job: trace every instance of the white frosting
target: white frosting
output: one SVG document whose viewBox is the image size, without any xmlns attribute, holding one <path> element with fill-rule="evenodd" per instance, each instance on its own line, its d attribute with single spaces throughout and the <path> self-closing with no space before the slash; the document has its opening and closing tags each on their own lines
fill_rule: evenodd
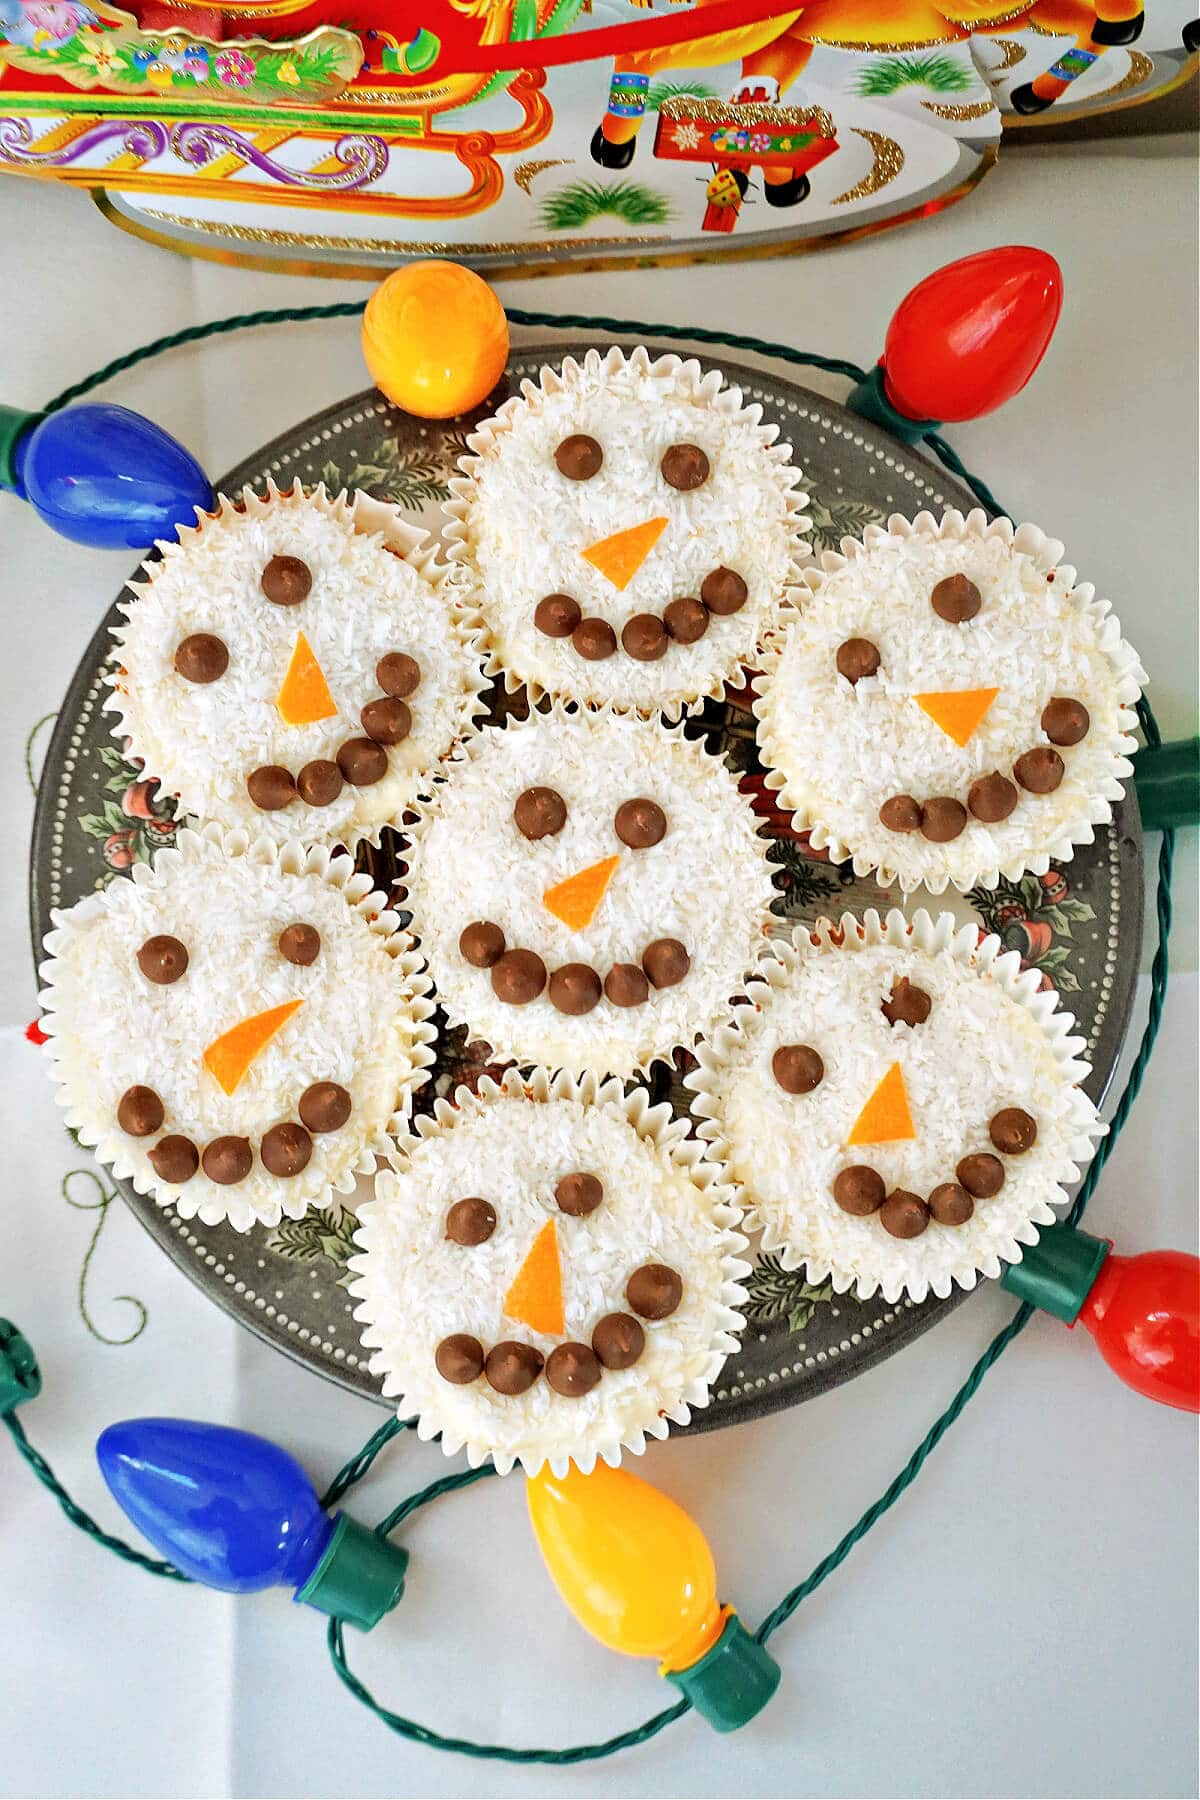
<svg viewBox="0 0 1200 1800">
<path fill-rule="evenodd" d="M 700 1051 L 700 1069 L 686 1081 L 697 1092 L 702 1131 L 743 1189 L 749 1227 L 762 1227 L 764 1249 L 780 1251 L 786 1267 L 806 1266 L 809 1278 L 893 1301 L 905 1291 L 916 1300 L 974 1285 L 978 1272 L 993 1276 L 1038 1234 L 1104 1128 L 1078 1083 L 1088 1074 L 1070 1016 L 1055 1011 L 1055 996 L 1036 993 L 1037 973 L 1018 974 L 1019 959 L 944 913 L 935 923 L 920 912 L 912 924 L 893 912 L 884 930 L 870 913 L 861 939 L 854 919 L 844 919 L 845 947 L 837 948 L 824 922 L 816 943 L 801 929 L 736 1011 L 733 1025 Z M 996 1197 L 976 1201 L 972 1218 L 956 1228 L 931 1221 L 922 1235 L 905 1241 L 890 1236 L 875 1215 L 855 1217 L 837 1207 L 831 1185 L 840 1170 L 859 1163 L 873 1167 L 887 1184 L 926 1197 L 939 1184 L 956 1181 L 956 1166 L 967 1154 L 995 1152 L 987 1131 L 992 1116 L 1005 1107 L 1022 1107 L 1037 1120 L 1037 1142 L 1023 1155 L 1001 1156 L 1006 1180 Z M 900 1064 L 916 1137 L 847 1147 L 857 1116 L 891 1066 Z M 812 1092 L 795 1096 L 782 1090 L 771 1071 L 774 1051 L 786 1044 L 809 1044 L 824 1060 L 824 1077 Z M 880 1007 L 904 976 L 932 996 L 931 1014 L 919 1025 L 889 1024 Z"/>
<path fill-rule="evenodd" d="M 948 514 L 939 523 L 924 513 L 912 525 L 893 517 L 887 531 L 875 527 L 805 577 L 811 592 L 762 685 L 758 702 L 760 750 L 785 803 L 838 860 L 853 853 L 855 872 L 940 892 L 950 881 L 962 889 L 1046 868 L 1092 838 L 1121 795 L 1142 672 L 1107 605 L 1061 561 L 1062 547 L 1027 525 L 1014 534 L 1007 519 L 988 526 L 982 513 Z M 995 770 L 1009 778 L 1019 755 L 1048 741 L 1039 721 L 1045 704 L 1054 696 L 1080 699 L 1090 712 L 1090 731 L 1079 745 L 1059 749 L 1066 771 L 1058 790 L 1040 795 L 1023 791 L 1008 819 L 989 825 L 970 817 L 960 836 L 945 844 L 888 830 L 879 820 L 880 805 L 892 795 L 949 796 L 966 805 L 971 781 Z M 918 706 L 914 694 L 994 687 L 1000 691 L 966 745 L 961 747 Z M 981 590 L 982 608 L 970 622 L 949 624 L 933 611 L 929 594 L 939 579 L 962 572 Z M 836 671 L 836 649 L 849 637 L 867 637 L 881 652 L 879 672 L 853 685 Z"/>
<path fill-rule="evenodd" d="M 558 709 L 477 734 L 413 834 L 406 904 L 448 1017 L 491 1045 L 498 1060 L 628 1075 L 708 1030 L 737 992 L 762 943 L 773 889 L 757 820 L 723 764 L 677 730 L 631 715 L 570 714 Z M 550 971 L 571 961 L 589 964 L 603 979 L 614 963 L 640 964 L 647 945 L 664 936 L 682 941 L 692 958 L 689 972 L 677 986 L 655 990 L 641 1006 L 619 1009 L 604 996 L 590 1013 L 570 1017 L 556 1010 L 545 993 L 527 1005 L 504 1004 L 495 997 L 489 971 L 468 965 L 458 946 L 464 926 L 485 919 L 500 925 L 508 948 L 535 950 Z M 573 932 L 543 905 L 543 890 L 616 853 L 621 859 L 591 924 Z M 567 822 L 558 834 L 529 842 L 513 822 L 514 802 L 527 787 L 553 787 L 567 804 Z M 667 833 L 655 847 L 630 851 L 615 835 L 614 816 L 622 801 L 642 796 L 655 800 L 667 815 Z"/>
<path fill-rule="evenodd" d="M 709 1390 L 742 1325 L 739 1277 L 749 1272 L 729 1195 L 665 1106 L 650 1109 L 642 1092 L 626 1102 L 617 1083 L 580 1089 L 564 1078 L 527 1089 L 510 1076 L 503 1091 L 486 1082 L 481 1100 L 459 1089 L 454 1108 L 439 1102 L 437 1121 L 419 1121 L 420 1139 L 402 1146 L 395 1172 L 381 1171 L 374 1199 L 359 1208 L 358 1255 L 351 1260 L 364 1344 L 375 1351 L 370 1365 L 402 1417 L 417 1412 L 422 1440 L 440 1433 L 447 1456 L 465 1448 L 472 1466 L 491 1456 L 502 1474 L 519 1461 L 532 1474 L 548 1459 L 561 1472 L 569 1458 L 588 1471 L 598 1455 L 615 1464 L 623 1446 L 636 1452 L 707 1403 Z M 542 1375 L 522 1396 L 499 1395 L 483 1377 L 464 1385 L 448 1383 L 437 1371 L 433 1355 L 441 1339 L 460 1332 L 476 1337 L 486 1352 L 502 1341 L 529 1342 L 547 1357 L 560 1341 L 587 1343 L 604 1315 L 631 1310 L 624 1291 L 631 1273 L 647 1262 L 665 1263 L 683 1278 L 680 1306 L 661 1322 L 645 1321 L 645 1351 L 629 1370 L 609 1371 L 586 1396 L 564 1397 Z M 564 1309 L 563 1337 L 545 1335 L 504 1314 L 504 1298 L 546 1220 L 555 1220 Z M 498 1214 L 496 1230 L 485 1243 L 466 1247 L 445 1238 L 448 1206 L 467 1195 L 485 1198 Z M 586 1217 L 565 1216 L 553 1197 L 559 1179 L 574 1170 L 595 1173 L 605 1186 L 601 1204 Z"/>
<path fill-rule="evenodd" d="M 671 355 L 652 363 L 643 349 L 626 356 L 617 350 L 545 370 L 468 441 L 475 454 L 463 461 L 464 478 L 452 482 L 450 551 L 460 564 L 470 605 L 491 656 L 489 672 L 503 671 L 512 687 L 524 681 L 536 692 L 677 716 L 685 705 L 737 678 L 790 609 L 788 592 L 808 551 L 801 471 L 790 463 L 791 447 L 776 443 L 777 428 L 761 426 L 761 407 L 743 407 L 741 391 Z M 661 615 L 672 598 L 698 595 L 705 576 L 722 565 L 742 575 L 750 593 L 737 614 L 711 618 L 705 636 L 691 646 L 673 643 L 656 663 L 634 661 L 621 647 L 609 659 L 588 663 L 572 646 L 539 632 L 532 621 L 539 598 L 562 591 L 577 599 L 585 617 L 603 618 L 617 631 L 638 612 Z M 660 516 L 669 521 L 653 549 L 622 592 L 580 554 L 599 540 Z M 659 466 L 665 450 L 682 442 L 702 447 L 712 467 L 704 485 L 686 494 L 667 485 Z M 604 465 L 595 477 L 579 482 L 559 473 L 553 454 L 563 439 L 578 432 L 594 437 L 604 449 Z"/>
<path fill-rule="evenodd" d="M 283 842 L 293 839 L 348 844 L 374 836 L 422 792 L 472 721 L 482 683 L 479 658 L 422 534 L 401 525 L 395 511 L 366 499 L 328 501 L 323 488 L 308 496 L 298 487 L 264 501 L 246 489 L 240 506 L 221 498 L 217 512 L 145 565 L 145 580 L 130 584 L 136 597 L 122 608 L 128 623 L 115 629 L 118 665 L 107 707 L 119 715 L 113 730 L 191 816 Z M 364 735 L 360 710 L 380 695 L 375 664 L 390 650 L 412 654 L 421 668 L 421 684 L 408 700 L 413 722 L 409 737 L 387 749 L 388 773 L 370 787 L 344 786 L 338 798 L 323 808 L 295 800 L 286 809 L 264 813 L 250 800 L 245 780 L 257 767 L 279 764 L 295 775 L 312 759 L 333 759 L 340 744 Z M 305 725 L 286 724 L 275 703 L 300 630 L 309 641 L 338 710 L 335 716 Z M 198 632 L 215 633 L 229 650 L 229 667 L 218 680 L 204 685 L 187 681 L 173 667 L 180 640 Z M 313 573 L 311 594 L 297 606 L 272 604 L 260 590 L 261 571 L 274 555 L 299 556 Z"/>
<path fill-rule="evenodd" d="M 263 840 L 246 853 L 226 854 L 246 841 L 232 837 L 225 849 L 212 827 L 204 836 L 182 832 L 178 846 L 54 918 L 45 966 L 48 1049 L 69 1123 L 119 1177 L 208 1225 L 227 1218 L 238 1230 L 295 1216 L 351 1188 L 403 1124 L 430 1057 L 427 985 L 369 877 L 350 875 L 350 859 L 293 846 L 279 858 Z M 313 1135 L 312 1157 L 302 1174 L 285 1179 L 268 1174 L 258 1155 L 262 1136 L 274 1124 L 298 1120 L 298 1101 L 309 1084 L 328 1079 L 349 1089 L 353 1111 L 341 1130 Z M 202 1151 L 215 1137 L 248 1137 L 255 1157 L 249 1177 L 235 1185 L 216 1185 L 201 1169 L 183 1186 L 167 1185 L 155 1172 L 147 1154 L 161 1136 L 184 1134 Z M 242 1019 L 294 999 L 304 1002 L 256 1058 L 232 1095 L 226 1094 L 202 1061 L 207 1047 Z M 134 1084 L 151 1087 L 165 1106 L 162 1131 L 144 1139 L 128 1136 L 117 1125 L 118 1100 Z M 190 959 L 181 979 L 155 986 L 141 973 L 135 956 L 146 939 L 164 933 L 182 941 Z M 294 921 L 314 925 L 322 938 L 318 958 L 307 968 L 286 961 L 276 945 L 280 931 Z"/>
</svg>

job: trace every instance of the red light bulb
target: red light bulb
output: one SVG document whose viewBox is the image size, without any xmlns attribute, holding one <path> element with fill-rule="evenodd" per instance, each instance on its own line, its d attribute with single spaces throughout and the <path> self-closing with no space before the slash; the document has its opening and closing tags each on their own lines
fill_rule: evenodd
<svg viewBox="0 0 1200 1800">
<path fill-rule="evenodd" d="M 1092 1335 L 1105 1361 L 1125 1384 L 1148 1398 L 1186 1410 L 1200 1411 L 1200 1259 L 1176 1251 L 1153 1251 L 1130 1257 L 1108 1254 L 1077 1318 Z"/>
<path fill-rule="evenodd" d="M 1025 386 L 1043 357 L 1058 320 L 1062 303 L 1062 274 L 1056 260 L 1044 251 L 1024 246 L 1004 246 L 972 255 L 935 270 L 905 296 L 892 317 L 881 362 L 885 395 L 895 409 L 910 419 L 952 422 L 976 418 L 1003 405 Z"/>
<path fill-rule="evenodd" d="M 1200 1412 L 1200 1258 L 1180 1252 L 1161 1250 L 1128 1257 L 1111 1254 L 1111 1243 L 1063 1225 L 1043 1230 L 1037 1244 L 1026 1248 L 1021 1262 L 1009 1265 L 1002 1278 L 1002 1286 L 1071 1326 L 1081 1322 L 1094 1339 L 1105 1361 L 1126 1385 L 1149 1399 L 1188 1411 Z"/>
</svg>

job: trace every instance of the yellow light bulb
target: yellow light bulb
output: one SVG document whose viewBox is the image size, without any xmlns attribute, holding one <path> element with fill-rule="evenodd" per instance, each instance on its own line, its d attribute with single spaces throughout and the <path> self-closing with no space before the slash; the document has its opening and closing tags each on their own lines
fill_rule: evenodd
<svg viewBox="0 0 1200 1800">
<path fill-rule="evenodd" d="M 630 1655 L 658 1657 L 660 1673 L 679 1687 L 716 1729 L 728 1732 L 748 1722 L 769 1700 L 781 1678 L 777 1664 L 718 1599 L 716 1571 L 711 1551 L 699 1527 L 675 1502 L 636 1476 L 599 1462 L 586 1477 L 571 1465 L 563 1478 L 545 1468 L 527 1483 L 528 1506 L 535 1536 L 561 1598 L 587 1630 L 608 1648 Z"/>
<path fill-rule="evenodd" d="M 370 375 L 389 400 L 416 416 L 443 419 L 468 411 L 486 399 L 504 372 L 509 348 L 508 324 L 501 304 L 486 282 L 468 268 L 443 260 L 417 261 L 390 274 L 375 291 L 365 309 L 361 334 L 362 350 Z"/>
</svg>

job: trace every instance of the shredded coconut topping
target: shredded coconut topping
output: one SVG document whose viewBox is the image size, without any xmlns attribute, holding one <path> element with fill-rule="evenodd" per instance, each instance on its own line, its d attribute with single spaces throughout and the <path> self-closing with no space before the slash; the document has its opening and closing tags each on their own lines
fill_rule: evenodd
<svg viewBox="0 0 1200 1800">
<path fill-rule="evenodd" d="M 855 872 L 941 892 L 949 880 L 961 888 L 1048 868 L 1050 857 L 1069 857 L 1074 844 L 1090 842 L 1121 794 L 1142 672 L 1108 607 L 1059 560 L 1063 548 L 1027 525 L 1014 535 L 1010 523 L 950 513 L 940 523 L 923 514 L 912 524 L 894 517 L 887 531 L 875 528 L 805 577 L 812 591 L 764 682 L 755 710 L 761 720 L 760 749 L 785 802 L 838 860 L 853 853 Z M 1059 750 L 1066 768 L 1061 785 L 1051 793 L 1019 792 L 1015 810 L 998 824 L 969 819 L 960 835 L 945 844 L 888 829 L 879 820 L 880 805 L 892 796 L 950 797 L 965 805 L 972 781 L 995 770 L 1011 781 L 1018 756 L 1049 741 L 1039 721 L 1051 697 L 1079 699 L 1091 715 L 1084 741 Z M 922 710 L 913 695 L 995 687 L 1000 690 L 967 743 L 961 747 Z M 980 612 L 966 623 L 948 623 L 933 610 L 929 596 L 938 581 L 961 572 L 983 596 Z M 852 684 L 836 668 L 837 647 L 850 638 L 867 638 L 879 651 L 879 671 Z"/>
<path fill-rule="evenodd" d="M 995 939 L 975 951 L 976 932 L 943 915 L 934 929 L 922 913 L 911 935 L 901 914 L 889 918 L 888 941 L 862 943 L 854 921 L 846 919 L 847 948 L 798 932 L 764 985 L 755 983 L 718 1043 L 701 1050 L 701 1069 L 687 1081 L 700 1095 L 701 1129 L 744 1190 L 748 1226 L 764 1228 L 764 1249 L 781 1251 L 785 1267 L 805 1265 L 813 1281 L 831 1276 L 839 1292 L 855 1286 L 862 1297 L 948 1295 L 952 1282 L 973 1287 L 978 1271 L 994 1277 L 1047 1222 L 1103 1129 L 1078 1082 L 1088 1071 L 1074 1056 L 1083 1042 L 1065 1036 L 1074 1021 L 1046 1006 Z M 877 1215 L 853 1216 L 836 1205 L 831 1186 L 841 1169 L 865 1163 L 887 1184 L 926 1198 L 937 1185 L 955 1181 L 959 1160 L 974 1153 L 995 1153 L 987 1130 L 993 1115 L 1007 1107 L 1023 1107 L 1037 1120 L 1037 1140 L 1025 1154 L 1003 1156 L 1004 1184 L 994 1198 L 976 1199 L 972 1218 L 954 1228 L 931 1220 L 922 1234 L 906 1241 L 889 1236 Z M 846 1147 L 855 1122 L 883 1076 L 899 1063 L 916 1137 Z M 811 1092 L 785 1093 L 771 1070 L 775 1050 L 798 1043 L 817 1050 L 825 1075 Z M 925 1022 L 890 1024 L 880 1009 L 901 977 L 921 987 L 933 1000 Z"/>
<path fill-rule="evenodd" d="M 802 475 L 756 405 L 743 408 L 741 390 L 725 387 L 719 374 L 701 375 L 698 363 L 612 351 L 605 359 L 591 351 L 581 366 L 568 358 L 560 372 L 546 369 L 468 441 L 475 454 L 462 463 L 467 478 L 452 482 L 450 549 L 461 565 L 471 607 L 492 657 L 489 673 L 503 669 L 512 687 L 524 681 L 537 693 L 677 715 L 684 706 L 734 680 L 790 610 L 788 592 L 808 551 Z M 722 565 L 743 576 L 750 593 L 738 613 L 711 618 L 704 636 L 692 644 L 672 643 L 657 662 L 637 662 L 621 649 L 605 660 L 586 662 L 568 640 L 547 637 L 534 626 L 535 606 L 544 595 L 562 591 L 577 600 L 585 617 L 604 619 L 617 633 L 637 613 L 661 614 L 672 599 L 698 596 L 704 577 Z M 657 517 L 667 526 L 623 592 L 582 555 L 589 545 Z M 665 450 L 682 443 L 700 446 L 711 468 L 702 486 L 685 493 L 667 484 L 659 468 Z M 605 454 L 602 468 L 589 480 L 572 480 L 558 471 L 553 452 L 574 433 L 595 437 Z"/>
<path fill-rule="evenodd" d="M 447 1014 L 490 1044 L 500 1060 L 628 1075 L 710 1029 L 738 991 L 762 944 L 773 887 L 755 816 L 723 764 L 676 730 L 630 715 L 553 712 L 478 733 L 414 833 L 407 896 L 416 932 Z M 534 950 L 551 972 L 565 963 L 586 963 L 603 979 L 615 963 L 640 964 L 645 949 L 658 938 L 677 938 L 691 957 L 690 971 L 677 986 L 650 991 L 645 1004 L 621 1009 L 603 997 L 589 1013 L 572 1017 L 555 1010 L 546 992 L 526 1005 L 505 1004 L 495 996 L 489 971 L 469 965 L 458 943 L 465 926 L 486 919 L 502 928 L 507 948 Z M 619 862 L 592 922 L 573 931 L 544 905 L 543 891 L 615 854 Z M 545 785 L 558 791 L 567 806 L 567 821 L 557 834 L 529 842 L 513 822 L 514 803 L 526 788 Z M 653 847 L 631 851 L 617 838 L 613 818 L 623 801 L 645 797 L 657 802 L 667 817 L 666 835 Z"/>
<path fill-rule="evenodd" d="M 221 498 L 218 513 L 162 549 L 162 561 L 149 562 L 124 611 L 128 623 L 115 629 L 118 665 L 107 707 L 119 715 L 114 730 L 191 816 L 272 838 L 347 843 L 373 836 L 422 792 L 471 722 L 483 681 L 479 661 L 442 575 L 417 532 L 405 531 L 406 554 L 391 546 L 395 535 L 373 527 L 392 511 L 365 501 L 327 500 L 323 488 L 307 496 L 298 488 L 263 500 L 247 489 L 240 505 Z M 298 799 L 279 811 L 261 811 L 248 796 L 246 778 L 259 767 L 279 764 L 295 776 L 310 760 L 334 759 L 340 745 L 365 733 L 359 714 L 367 703 L 382 696 L 374 671 L 381 656 L 395 650 L 417 659 L 421 684 L 409 699 L 411 734 L 386 750 L 388 773 L 374 785 L 344 788 L 328 806 L 312 806 Z M 275 704 L 300 630 L 309 642 L 336 705 L 336 715 L 303 725 L 286 724 Z M 200 684 L 187 680 L 173 666 L 178 643 L 196 633 L 214 633 L 229 650 L 228 668 L 216 681 Z M 264 567 L 277 554 L 301 558 L 313 574 L 310 594 L 298 605 L 271 604 L 259 586 Z"/>
<path fill-rule="evenodd" d="M 615 1463 L 622 1446 L 641 1452 L 646 1436 L 665 1437 L 668 1420 L 686 1423 L 691 1407 L 707 1405 L 709 1388 L 740 1330 L 744 1239 L 732 1228 L 738 1216 L 710 1167 L 681 1149 L 682 1132 L 663 1107 L 629 1111 L 615 1083 L 598 1104 L 584 1104 L 559 1082 L 552 1098 L 532 1099 L 518 1085 L 491 1091 L 482 1105 L 460 1089 L 457 1110 L 442 1106 L 440 1124 L 403 1149 L 396 1171 L 379 1174 L 375 1199 L 360 1207 L 353 1292 L 372 1366 L 403 1417 L 416 1411 L 423 1440 L 440 1434 L 447 1455 L 465 1448 L 473 1466 L 491 1456 L 503 1474 L 519 1460 L 531 1474 L 547 1459 L 561 1470 L 569 1459 L 589 1470 L 598 1454 Z M 624 1289 L 632 1273 L 647 1262 L 665 1263 L 682 1277 L 682 1302 L 665 1320 L 644 1322 L 645 1348 L 636 1363 L 622 1371 L 606 1369 L 592 1391 L 574 1398 L 556 1393 L 543 1373 L 523 1395 L 500 1395 L 482 1376 L 464 1385 L 451 1384 L 438 1373 L 433 1354 L 444 1337 L 469 1333 L 487 1351 L 503 1341 L 528 1342 L 548 1357 L 559 1342 L 588 1343 L 603 1316 L 631 1311 Z M 546 1220 L 555 1220 L 564 1309 L 563 1337 L 547 1336 L 504 1314 L 505 1296 Z M 445 1237 L 446 1212 L 467 1195 L 485 1198 L 498 1214 L 495 1232 L 481 1244 L 466 1247 Z M 597 1175 L 605 1189 L 599 1206 L 587 1216 L 567 1216 L 557 1207 L 554 1188 L 563 1175 L 579 1170 Z"/>
<path fill-rule="evenodd" d="M 285 870 L 274 857 L 224 854 L 213 835 L 182 834 L 182 854 L 164 849 L 153 864 L 54 917 L 56 929 L 46 939 L 53 960 L 44 966 L 52 1060 L 70 1123 L 116 1173 L 166 1205 L 210 1225 L 226 1218 L 239 1230 L 302 1215 L 309 1205 L 353 1189 L 356 1174 L 374 1166 L 428 1062 L 425 987 L 379 894 L 363 902 L 366 878 L 344 878 L 348 858 L 334 861 L 335 876 Z M 340 1130 L 313 1135 L 311 1160 L 301 1174 L 285 1179 L 268 1173 L 259 1156 L 262 1135 L 273 1125 L 298 1119 L 298 1100 L 311 1083 L 335 1081 L 351 1093 L 352 1115 Z M 251 1173 L 237 1185 L 217 1185 L 201 1169 L 180 1187 L 162 1182 L 147 1155 L 163 1135 L 186 1135 L 200 1151 L 221 1135 L 248 1137 L 254 1156 Z M 303 1003 L 253 1061 L 232 1095 L 227 1095 L 202 1061 L 206 1048 L 243 1019 L 297 998 Z M 162 1130 L 142 1140 L 125 1134 L 117 1123 L 117 1105 L 127 1088 L 151 1087 L 165 1108 Z M 136 952 L 155 935 L 169 935 L 184 944 L 189 962 L 181 979 L 158 987 L 141 974 Z M 293 922 L 313 925 L 320 935 L 320 952 L 309 967 L 292 964 L 278 951 L 278 934 Z"/>
</svg>

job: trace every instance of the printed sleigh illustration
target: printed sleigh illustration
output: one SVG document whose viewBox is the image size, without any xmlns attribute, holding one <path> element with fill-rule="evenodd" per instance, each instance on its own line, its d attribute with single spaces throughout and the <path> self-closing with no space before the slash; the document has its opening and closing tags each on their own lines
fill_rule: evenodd
<svg viewBox="0 0 1200 1800">
<path fill-rule="evenodd" d="M 794 248 L 883 228 L 960 199 L 992 165 L 1002 128 L 1135 104 L 1187 77 L 1200 44 L 1193 0 L 938 0 L 360 0 L 231 0 L 206 6 L 149 0 L 122 10 L 97 0 L 0 0 L 0 169 L 87 187 L 111 216 L 139 234 L 193 253 L 367 273 L 403 254 L 453 253 L 482 266 L 514 270 Z"/>
</svg>

